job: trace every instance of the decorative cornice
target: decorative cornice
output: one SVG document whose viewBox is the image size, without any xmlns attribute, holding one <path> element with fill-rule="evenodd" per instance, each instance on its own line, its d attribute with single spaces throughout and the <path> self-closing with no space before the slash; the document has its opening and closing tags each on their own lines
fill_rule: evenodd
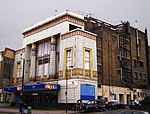
<svg viewBox="0 0 150 114">
<path fill-rule="evenodd" d="M 25 48 L 23 48 L 15 51 L 15 55 L 20 54 L 22 51 L 22 53 L 25 52 Z"/>
<path fill-rule="evenodd" d="M 71 22 L 79 25 L 84 26 L 84 20 L 74 17 L 70 15 L 65 15 L 62 17 L 58 18 L 54 20 L 52 20 L 48 22 L 43 24 L 30 29 L 22 33 L 24 35 L 24 39 L 25 38 L 32 35 L 47 29 L 58 24 L 62 23 L 66 21 L 70 21 Z"/>
<path fill-rule="evenodd" d="M 61 40 L 63 40 L 74 36 L 79 35 L 93 40 L 96 40 L 96 35 L 92 33 L 85 31 L 81 29 L 76 29 L 74 30 L 61 35 Z"/>
</svg>

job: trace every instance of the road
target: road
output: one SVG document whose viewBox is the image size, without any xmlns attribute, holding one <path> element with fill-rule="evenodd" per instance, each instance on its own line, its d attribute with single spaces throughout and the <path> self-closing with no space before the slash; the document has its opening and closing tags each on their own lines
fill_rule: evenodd
<svg viewBox="0 0 150 114">
<path fill-rule="evenodd" d="M 101 112 L 97 112 L 85 113 L 78 113 L 81 114 L 150 114 L 148 113 L 147 113 L 137 110 L 121 109 L 117 110 L 110 110 Z"/>
</svg>

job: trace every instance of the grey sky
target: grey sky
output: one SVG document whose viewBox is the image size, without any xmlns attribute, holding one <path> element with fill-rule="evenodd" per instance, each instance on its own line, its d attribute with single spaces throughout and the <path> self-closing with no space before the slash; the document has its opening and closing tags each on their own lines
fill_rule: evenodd
<svg viewBox="0 0 150 114">
<path fill-rule="evenodd" d="M 103 20 L 113 24 L 117 24 L 121 21 L 128 21 L 132 24 L 131 25 L 135 27 L 135 22 L 137 19 L 138 28 L 143 31 L 146 27 L 148 30 L 149 35 L 150 33 L 150 17 L 149 13 L 150 9 L 150 0 L 1 0 L 0 5 L 0 51 L 1 51 L 6 47 L 12 48 L 13 49 L 17 49 L 21 48 L 22 44 L 22 31 L 26 28 L 30 26 L 43 19 L 55 14 L 55 10 L 57 9 L 58 13 L 60 13 L 65 10 L 78 11 L 82 11 L 87 13 L 91 13 L 96 17 Z"/>
</svg>

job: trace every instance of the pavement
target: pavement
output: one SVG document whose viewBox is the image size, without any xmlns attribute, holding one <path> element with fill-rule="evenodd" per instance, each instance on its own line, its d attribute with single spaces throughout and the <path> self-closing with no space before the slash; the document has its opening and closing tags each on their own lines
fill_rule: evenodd
<svg viewBox="0 0 150 114">
<path fill-rule="evenodd" d="M 90 114 L 148 114 L 150 113 L 138 110 L 131 110 L 127 109 L 121 110 L 122 109 L 118 110 L 113 110 L 101 112 L 91 112 Z M 32 114 L 66 114 L 66 110 L 49 110 L 51 109 L 47 110 L 37 110 L 33 109 L 32 112 Z M 8 107 L 2 108 L 1 106 L 0 110 L 0 114 L 20 114 L 19 109 L 17 108 L 12 107 Z M 67 114 L 81 114 L 79 113 L 75 113 L 74 111 L 70 110 L 69 109 Z M 25 109 L 24 112 L 24 114 L 28 114 L 27 111 L 27 109 Z M 85 114 L 89 114 L 90 113 L 83 113 Z"/>
<path fill-rule="evenodd" d="M 66 110 L 37 110 L 33 109 L 32 112 L 32 114 L 66 114 Z M 19 109 L 17 108 L 8 107 L 6 108 L 0 108 L 0 114 L 20 114 Z M 70 110 L 67 110 L 68 114 L 75 114 L 75 112 Z M 27 112 L 27 109 L 24 109 L 24 114 L 27 114 L 28 110 Z"/>
</svg>

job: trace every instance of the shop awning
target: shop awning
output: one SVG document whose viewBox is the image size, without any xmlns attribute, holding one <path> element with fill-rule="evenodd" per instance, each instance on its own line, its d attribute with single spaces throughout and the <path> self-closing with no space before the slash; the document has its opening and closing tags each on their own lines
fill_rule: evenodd
<svg viewBox="0 0 150 114">
<path fill-rule="evenodd" d="M 33 91 L 38 90 L 36 91 L 41 90 L 60 90 L 60 84 L 27 84 L 25 85 L 24 86 L 24 91 Z M 11 92 L 23 90 L 21 88 L 21 86 L 13 86 L 11 87 L 4 88 L 4 91 Z"/>
<path fill-rule="evenodd" d="M 9 92 L 18 91 L 18 89 L 19 91 L 18 86 L 10 86 L 12 87 L 8 87 L 4 88 L 4 91 Z"/>
</svg>

